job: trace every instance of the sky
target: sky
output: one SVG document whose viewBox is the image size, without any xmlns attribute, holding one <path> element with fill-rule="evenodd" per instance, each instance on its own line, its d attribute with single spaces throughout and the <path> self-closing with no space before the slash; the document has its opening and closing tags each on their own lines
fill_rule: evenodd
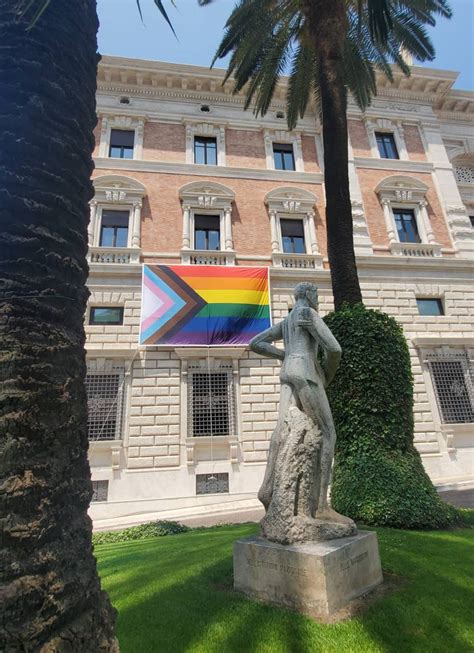
<svg viewBox="0 0 474 653">
<path fill-rule="evenodd" d="M 222 37 L 225 22 L 235 4 L 235 0 L 217 0 L 207 7 L 199 7 L 196 0 L 175 0 L 176 8 L 172 5 L 171 0 L 162 0 L 177 34 L 175 38 L 152 0 L 140 0 L 143 16 L 142 24 L 135 0 L 97 0 L 100 24 L 99 39 L 99 53 L 127 57 L 208 66 Z M 439 18 L 437 25 L 429 30 L 437 54 L 434 61 L 426 65 L 430 67 L 458 71 L 460 74 L 453 88 L 474 91 L 474 0 L 449 0 L 454 13 L 452 20 Z M 215 63 L 219 67 L 225 67 L 225 61 Z"/>
</svg>

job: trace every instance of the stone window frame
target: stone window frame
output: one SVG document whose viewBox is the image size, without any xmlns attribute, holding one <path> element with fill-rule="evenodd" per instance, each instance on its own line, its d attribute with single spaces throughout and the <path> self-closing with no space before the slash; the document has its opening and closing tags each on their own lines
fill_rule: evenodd
<svg viewBox="0 0 474 653">
<path fill-rule="evenodd" d="M 384 133 L 388 133 L 393 135 L 398 154 L 398 159 L 384 159 L 385 160 L 399 160 L 408 161 L 409 159 L 405 141 L 402 122 L 390 120 L 385 118 L 366 118 L 365 122 L 372 156 L 374 158 L 383 159 L 383 157 L 381 157 L 376 139 L 376 132 Z"/>
<path fill-rule="evenodd" d="M 106 249 L 110 248 L 100 246 L 100 235 L 103 210 L 114 210 L 129 211 L 129 221 L 127 249 L 139 250 L 141 246 L 141 211 L 146 193 L 144 185 L 132 178 L 120 175 L 105 175 L 93 179 L 95 193 L 93 198 L 90 202 L 90 220 L 88 228 L 88 239 L 90 248 Z"/>
<path fill-rule="evenodd" d="M 216 138 L 217 150 L 217 166 L 226 166 L 225 135 L 225 126 L 207 122 L 186 122 L 185 125 L 186 142 L 185 161 L 187 164 L 200 165 L 207 165 L 205 164 L 195 164 L 194 159 L 194 137 L 197 136 Z M 212 169 L 212 165 L 207 166 Z"/>
<path fill-rule="evenodd" d="M 110 115 L 101 115 L 101 126 L 99 148 L 99 157 L 106 158 L 116 158 L 109 156 L 111 133 L 112 129 L 135 131 L 133 158 L 126 161 L 135 160 L 141 160 L 143 157 L 143 145 L 145 118 L 114 114 Z"/>
<path fill-rule="evenodd" d="M 233 190 L 216 182 L 198 182 L 188 183 L 180 189 L 179 196 L 182 202 L 183 218 L 183 232 L 181 254 L 182 262 L 189 265 L 192 252 L 196 252 L 194 240 L 194 215 L 199 214 L 215 215 L 220 217 L 220 250 L 208 252 L 215 254 L 223 253 L 225 257 L 225 265 L 235 265 L 235 254 L 232 230 L 232 205 L 235 199 L 235 194 Z"/>
<path fill-rule="evenodd" d="M 432 229 L 427 209 L 428 203 L 426 199 L 426 194 L 429 188 L 425 183 L 415 178 L 402 175 L 391 175 L 381 180 L 375 190 L 383 209 L 384 216 L 389 242 L 389 248 L 392 254 L 402 255 L 407 247 L 418 247 L 419 251 L 430 252 L 430 256 L 441 256 L 441 247 L 437 242 Z M 405 243 L 400 241 L 393 210 L 398 209 L 413 210 L 421 243 Z"/>
<path fill-rule="evenodd" d="M 314 207 L 317 202 L 317 196 L 305 190 L 291 187 L 279 187 L 267 193 L 264 201 L 267 206 L 270 220 L 271 243 L 272 257 L 275 265 L 279 266 L 281 262 L 281 257 L 287 256 L 294 257 L 314 257 L 315 267 L 322 267 L 323 258 L 319 250 L 314 219 L 315 215 Z M 284 254 L 280 219 L 288 219 L 298 219 L 303 221 L 306 254 Z"/>
<path fill-rule="evenodd" d="M 86 360 L 87 373 L 103 374 L 112 373 L 117 369 L 121 375 L 121 392 L 120 438 L 112 440 L 89 440 L 89 448 L 88 453 L 89 461 L 96 454 L 102 455 L 110 451 L 111 470 L 117 470 L 121 468 L 121 451 L 127 449 L 129 437 L 129 417 L 132 381 L 133 351 L 124 354 L 111 350 L 106 352 L 88 348 Z"/>
<path fill-rule="evenodd" d="M 206 348 L 202 347 L 177 347 L 174 351 L 181 362 L 181 444 L 185 446 L 187 466 L 192 466 L 197 464 L 196 450 L 200 448 L 210 450 L 213 446 L 223 448 L 227 451 L 227 459 L 219 459 L 219 462 L 228 463 L 238 463 L 240 456 L 240 448 L 239 444 L 242 432 L 241 398 L 240 385 L 239 360 L 245 355 L 246 347 L 226 347 Z M 205 436 L 189 437 L 188 428 L 188 376 L 190 368 L 198 364 L 206 372 L 219 371 L 222 363 L 227 371 L 231 365 L 232 374 L 234 421 L 234 433 L 227 436 Z"/>
<path fill-rule="evenodd" d="M 413 343 L 417 348 L 427 395 L 433 419 L 434 428 L 449 452 L 456 451 L 455 440 L 456 436 L 472 433 L 473 422 L 453 423 L 444 422 L 439 403 L 435 383 L 430 370 L 430 362 L 434 360 L 455 360 L 457 355 L 464 355 L 467 365 L 467 373 L 474 368 L 474 341 L 470 340 L 463 343 L 463 339 L 453 338 L 446 338 L 438 343 L 428 343 L 429 338 L 416 338 Z M 472 381 L 470 385 L 472 391 Z"/>
<path fill-rule="evenodd" d="M 304 172 L 304 163 L 302 145 L 302 138 L 300 132 L 290 132 L 283 130 L 270 130 L 266 129 L 264 132 L 264 137 L 266 164 L 268 170 L 276 170 L 274 161 L 273 144 L 276 143 L 280 143 L 291 144 L 293 147 L 293 153 L 295 164 L 295 171 L 287 171 L 277 170 L 283 174 L 290 174 L 293 172 Z"/>
</svg>

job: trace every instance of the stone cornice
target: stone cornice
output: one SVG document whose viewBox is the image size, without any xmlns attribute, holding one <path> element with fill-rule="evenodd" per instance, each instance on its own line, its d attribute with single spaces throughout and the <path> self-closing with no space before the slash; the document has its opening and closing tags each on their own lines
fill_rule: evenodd
<svg viewBox="0 0 474 653">
<path fill-rule="evenodd" d="M 407 172 L 416 173 L 431 173 L 433 170 L 433 164 L 430 162 L 406 161 L 398 159 L 386 159 L 367 157 L 354 157 L 354 162 L 357 168 L 365 168 L 391 171 L 407 173 Z"/>
<path fill-rule="evenodd" d="M 95 158 L 95 170 L 106 169 L 132 173 L 142 171 L 169 174 L 174 174 L 210 177 L 277 181 L 282 183 L 295 182 L 309 184 L 323 184 L 323 173 L 307 173 L 303 172 L 231 167 L 227 166 L 210 166 L 193 164 L 161 162 L 104 158 Z"/>
<path fill-rule="evenodd" d="M 182 64 L 175 64 L 118 57 L 104 56 L 99 66 L 98 81 L 98 92 L 147 97 L 158 97 L 184 100 L 216 102 L 238 106 L 243 104 L 245 93 L 232 94 L 233 81 L 229 80 L 223 85 L 225 74 L 224 69 Z M 380 101 L 387 100 L 389 104 L 397 100 L 406 100 L 432 106 L 436 110 L 455 115 L 474 114 L 474 107 L 471 94 L 466 91 L 453 91 L 452 87 L 459 73 L 417 66 L 411 66 L 411 75 L 407 78 L 395 64 L 392 68 L 393 74 L 393 82 L 388 81 L 382 73 L 377 73 L 378 94 L 376 100 Z M 276 90 L 272 109 L 284 109 L 287 85 L 287 77 L 283 77 Z M 356 111 L 355 104 L 351 101 L 349 111 Z"/>
</svg>

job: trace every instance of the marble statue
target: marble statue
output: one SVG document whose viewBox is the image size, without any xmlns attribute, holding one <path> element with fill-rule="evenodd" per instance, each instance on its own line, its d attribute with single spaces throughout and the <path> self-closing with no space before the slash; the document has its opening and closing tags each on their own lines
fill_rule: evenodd
<svg viewBox="0 0 474 653">
<path fill-rule="evenodd" d="M 335 427 L 325 389 L 334 377 L 340 361 L 342 349 L 318 313 L 318 295 L 316 285 L 306 282 L 297 284 L 294 292 L 295 304 L 288 316 L 282 321 L 253 338 L 249 348 L 263 356 L 282 360 L 280 375 L 281 387 L 278 421 L 271 439 L 267 466 L 259 497 L 267 512 L 261 523 L 263 536 L 270 540 L 284 544 L 299 542 L 324 540 L 353 535 L 357 532 L 354 522 L 331 508 L 328 495 L 336 437 Z M 283 340 L 284 350 L 277 347 L 272 342 Z"/>
</svg>

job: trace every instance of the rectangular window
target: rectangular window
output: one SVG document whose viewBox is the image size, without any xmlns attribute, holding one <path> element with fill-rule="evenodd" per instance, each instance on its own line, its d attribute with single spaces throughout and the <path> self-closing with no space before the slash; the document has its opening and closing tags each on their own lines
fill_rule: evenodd
<svg viewBox="0 0 474 653">
<path fill-rule="evenodd" d="M 91 502 L 96 502 L 107 501 L 108 497 L 108 484 L 109 484 L 108 480 L 93 480 L 92 483 L 93 494 L 92 495 Z"/>
<path fill-rule="evenodd" d="M 123 315 L 124 311 L 123 307 L 91 307 L 90 311 L 89 320 L 89 325 L 123 325 Z"/>
<path fill-rule="evenodd" d="M 217 139 L 212 137 L 206 137 L 196 136 L 194 139 L 194 161 L 196 164 L 213 165 L 217 165 Z"/>
<path fill-rule="evenodd" d="M 202 371 L 201 366 L 194 369 L 188 367 L 188 433 L 189 437 L 218 436 L 230 436 L 235 434 L 235 407 L 232 364 L 230 363 L 227 367 L 222 367 L 217 371 Z"/>
<path fill-rule="evenodd" d="M 469 217 L 472 229 L 473 227 L 474 229 L 474 215 L 470 215 Z"/>
<path fill-rule="evenodd" d="M 302 254 L 306 253 L 306 247 L 305 242 L 303 221 L 295 219 L 285 219 L 281 218 L 280 222 L 282 238 L 283 253 L 291 253 Z"/>
<path fill-rule="evenodd" d="M 390 159 L 399 159 L 399 155 L 396 146 L 395 142 L 394 135 L 390 133 L 380 132 L 375 132 L 376 139 L 379 152 L 381 158 Z"/>
<path fill-rule="evenodd" d="M 394 209 L 393 212 L 394 217 L 400 242 L 419 243 L 421 242 L 415 215 L 413 210 L 403 209 Z"/>
<path fill-rule="evenodd" d="M 128 228 L 130 215 L 129 211 L 103 209 L 102 211 L 100 241 L 100 246 L 105 247 L 128 247 Z"/>
<path fill-rule="evenodd" d="M 416 298 L 419 314 L 423 316 L 439 316 L 444 315 L 444 310 L 443 305 L 441 299 L 437 298 L 428 298 L 424 299 L 420 298 Z"/>
<path fill-rule="evenodd" d="M 111 129 L 110 140 L 109 157 L 131 159 L 133 158 L 135 134 L 134 130 L 129 130 Z"/>
<path fill-rule="evenodd" d="M 220 217 L 215 215 L 199 215 L 195 214 L 194 219 L 194 248 L 198 250 L 220 250 Z"/>
<path fill-rule="evenodd" d="M 295 171 L 295 162 L 294 157 L 293 148 L 292 144 L 273 143 L 273 147 L 274 161 L 274 165 L 276 170 L 288 170 Z"/>
<path fill-rule="evenodd" d="M 472 370 L 465 354 L 458 354 L 448 358 L 444 354 L 429 361 L 429 366 L 442 422 L 447 424 L 466 423 L 474 423 L 474 415 L 472 385 Z"/>
<path fill-rule="evenodd" d="M 121 438 L 122 394 L 123 370 L 117 370 L 117 373 L 88 373 L 85 380 L 88 408 L 88 435 L 90 440 L 115 440 Z"/>
<path fill-rule="evenodd" d="M 196 474 L 196 495 L 204 494 L 227 493 L 229 492 L 229 473 L 218 473 L 214 474 Z"/>
</svg>

